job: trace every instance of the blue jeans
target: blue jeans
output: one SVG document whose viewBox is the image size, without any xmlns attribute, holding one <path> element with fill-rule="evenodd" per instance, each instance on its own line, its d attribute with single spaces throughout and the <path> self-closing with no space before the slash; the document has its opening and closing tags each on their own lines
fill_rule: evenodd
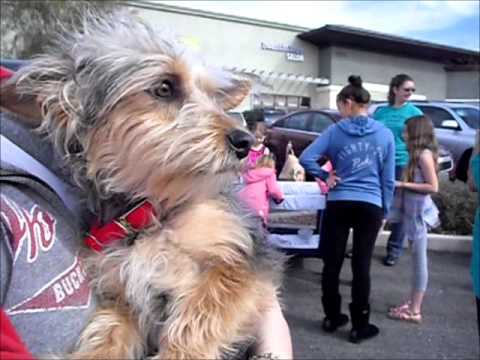
<svg viewBox="0 0 480 360">
<path fill-rule="evenodd" d="M 388 240 L 387 245 L 387 255 L 392 257 L 396 259 L 402 255 L 403 251 L 403 246 L 405 238 L 405 234 L 402 222 L 399 222 L 391 224 L 391 234 Z M 395 180 L 401 180 L 402 174 L 406 166 L 395 166 Z"/>
</svg>

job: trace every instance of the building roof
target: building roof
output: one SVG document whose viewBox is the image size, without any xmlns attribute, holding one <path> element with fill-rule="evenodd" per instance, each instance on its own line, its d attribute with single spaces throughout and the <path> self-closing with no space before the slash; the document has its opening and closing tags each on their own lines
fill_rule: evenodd
<svg viewBox="0 0 480 360">
<path fill-rule="evenodd" d="M 164 4 L 153 0 L 124 0 L 123 4 L 133 7 L 187 15 L 269 28 L 285 30 L 299 33 L 298 38 L 310 42 L 320 47 L 335 45 L 340 45 L 384 53 L 389 53 L 434 61 L 452 65 L 463 65 L 480 64 L 480 53 L 476 51 L 432 43 L 358 28 L 339 25 L 328 25 L 315 29 L 256 19 L 176 6 Z"/>
<path fill-rule="evenodd" d="M 225 14 L 178 6 L 169 5 L 151 0 L 124 0 L 122 4 L 132 7 L 141 8 L 149 10 L 154 10 L 187 15 L 212 19 L 251 25 L 269 28 L 284 30 L 295 32 L 304 32 L 309 30 L 310 28 L 269 21 L 261 20 L 239 16 Z"/>
<path fill-rule="evenodd" d="M 338 25 L 327 25 L 320 28 L 304 32 L 298 35 L 299 38 L 314 44 L 320 47 L 325 47 L 333 45 L 346 46 L 384 53 L 386 52 L 394 54 L 423 59 L 449 64 L 476 64 L 480 63 L 480 53 L 477 51 L 453 47 L 397 36 L 357 28 Z"/>
</svg>

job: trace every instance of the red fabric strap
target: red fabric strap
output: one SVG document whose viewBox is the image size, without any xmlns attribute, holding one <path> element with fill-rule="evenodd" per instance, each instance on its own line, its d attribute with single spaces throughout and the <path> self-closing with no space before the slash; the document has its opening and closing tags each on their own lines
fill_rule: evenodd
<svg viewBox="0 0 480 360">
<path fill-rule="evenodd" d="M 4 67 L 0 66 L 0 81 L 9 79 L 14 73 L 10 70 Z"/>
<path fill-rule="evenodd" d="M 90 232 L 85 239 L 86 245 L 98 252 L 102 251 L 105 246 L 139 232 L 150 225 L 155 217 L 155 211 L 152 204 L 148 201 L 144 201 L 125 214 L 102 226 L 96 224 L 91 228 Z"/>
<path fill-rule="evenodd" d="M 33 360 L 34 358 L 25 345 L 11 322 L 9 318 L 2 308 L 0 308 L 0 359 L 5 360 Z"/>
</svg>

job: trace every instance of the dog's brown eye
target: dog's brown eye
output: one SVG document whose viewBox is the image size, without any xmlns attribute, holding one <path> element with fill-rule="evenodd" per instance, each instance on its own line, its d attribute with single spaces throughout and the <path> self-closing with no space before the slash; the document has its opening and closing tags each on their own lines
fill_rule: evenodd
<svg viewBox="0 0 480 360">
<path fill-rule="evenodd" d="M 154 88 L 152 92 L 155 96 L 162 98 L 169 98 L 173 97 L 174 93 L 173 83 L 169 80 L 164 80 L 159 87 Z"/>
</svg>

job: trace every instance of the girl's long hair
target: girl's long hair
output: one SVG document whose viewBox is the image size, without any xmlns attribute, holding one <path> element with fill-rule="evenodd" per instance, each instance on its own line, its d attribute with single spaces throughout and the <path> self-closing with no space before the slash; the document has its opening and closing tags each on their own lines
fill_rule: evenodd
<svg viewBox="0 0 480 360">
<path fill-rule="evenodd" d="M 258 159 L 255 168 L 270 168 L 275 169 L 276 164 L 274 155 L 272 154 L 274 153 L 271 153 L 264 155 Z"/>
<path fill-rule="evenodd" d="M 438 153 L 438 144 L 434 132 L 433 122 L 427 116 L 416 116 L 408 119 L 405 127 L 408 138 L 407 141 L 407 146 L 409 154 L 409 162 L 404 175 L 405 181 L 412 182 L 414 181 L 414 174 L 415 170 L 418 166 L 420 154 L 426 149 L 430 150 L 432 152 L 435 164 L 437 167 Z"/>
<path fill-rule="evenodd" d="M 395 102 L 395 94 L 393 89 L 395 88 L 399 88 L 404 82 L 409 81 L 414 81 L 413 78 L 406 74 L 398 74 L 392 78 L 390 82 L 388 95 L 387 99 L 390 106 L 393 106 Z"/>
</svg>

